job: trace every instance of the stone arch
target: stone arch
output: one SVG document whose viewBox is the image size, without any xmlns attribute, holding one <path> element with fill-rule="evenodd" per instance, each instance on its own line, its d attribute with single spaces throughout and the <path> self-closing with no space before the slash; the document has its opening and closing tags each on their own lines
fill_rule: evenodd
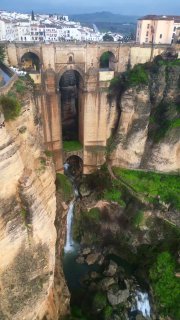
<svg viewBox="0 0 180 320">
<path fill-rule="evenodd" d="M 115 56 L 115 54 L 111 51 L 108 50 L 103 52 L 102 53 L 99 59 L 99 68 L 102 69 L 114 71 L 115 70 L 116 62 L 117 62 Z"/>
<path fill-rule="evenodd" d="M 84 87 L 85 81 L 85 73 L 80 67 L 76 65 L 72 66 L 67 65 L 62 68 L 60 70 L 57 75 L 57 88 L 59 88 L 59 83 L 62 76 L 67 70 L 71 70 L 76 71 L 80 74 L 82 80 L 82 84 Z"/>
<path fill-rule="evenodd" d="M 74 155 L 70 155 L 66 160 L 64 164 L 64 172 L 67 173 L 67 171 L 73 176 L 75 177 L 81 175 L 83 172 L 83 159 L 77 155 L 76 155 L 72 154 Z"/>
<path fill-rule="evenodd" d="M 25 69 L 30 71 L 35 70 L 33 71 L 38 71 L 39 73 L 41 66 L 41 61 L 39 56 L 40 55 L 32 51 L 28 51 L 24 53 L 21 57 L 21 66 Z"/>
</svg>

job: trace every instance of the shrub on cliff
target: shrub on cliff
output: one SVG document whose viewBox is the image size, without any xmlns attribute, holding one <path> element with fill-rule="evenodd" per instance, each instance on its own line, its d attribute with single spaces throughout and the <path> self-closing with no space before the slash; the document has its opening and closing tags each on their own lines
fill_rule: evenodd
<svg viewBox="0 0 180 320">
<path fill-rule="evenodd" d="M 0 63 L 4 61 L 5 57 L 5 51 L 4 46 L 0 45 Z"/>
<path fill-rule="evenodd" d="M 56 179 L 56 186 L 57 190 L 61 195 L 62 196 L 62 200 L 66 201 L 70 201 L 72 199 L 73 195 L 73 191 L 72 186 L 70 182 L 66 176 L 62 174 L 58 173 L 57 172 Z"/>
<path fill-rule="evenodd" d="M 162 315 L 167 316 L 167 315 L 171 316 L 176 320 L 180 319 L 180 307 L 179 303 L 180 299 L 180 279 L 175 276 L 175 262 L 171 255 L 167 251 L 161 253 L 157 258 L 156 262 L 153 266 L 150 271 L 150 277 L 155 297 L 158 304 L 159 310 Z"/>
<path fill-rule="evenodd" d="M 14 120 L 15 118 L 19 116 L 21 110 L 21 106 L 19 102 L 16 98 L 3 95 L 3 96 L 0 97 L 0 103 L 3 109 L 4 116 L 6 121 L 10 120 Z"/>
<path fill-rule="evenodd" d="M 148 73 L 145 67 L 145 65 L 141 64 L 136 64 L 133 69 L 128 71 L 127 74 L 127 81 L 129 85 L 129 86 L 133 86 L 141 84 L 148 84 Z"/>
</svg>

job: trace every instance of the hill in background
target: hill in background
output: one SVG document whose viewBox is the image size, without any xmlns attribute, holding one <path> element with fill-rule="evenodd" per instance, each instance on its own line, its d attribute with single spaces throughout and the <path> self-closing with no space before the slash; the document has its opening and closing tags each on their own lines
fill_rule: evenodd
<svg viewBox="0 0 180 320">
<path fill-rule="evenodd" d="M 101 32 L 105 32 L 109 31 L 114 32 L 126 34 L 134 33 L 136 29 L 136 24 L 138 17 L 136 16 L 123 15 L 119 14 L 114 14 L 110 12 L 94 12 L 96 13 L 92 13 L 78 14 L 70 15 L 70 19 L 71 19 L 75 21 L 80 21 L 82 25 L 86 25 L 92 27 L 92 24 L 96 24 L 96 25 Z"/>
</svg>

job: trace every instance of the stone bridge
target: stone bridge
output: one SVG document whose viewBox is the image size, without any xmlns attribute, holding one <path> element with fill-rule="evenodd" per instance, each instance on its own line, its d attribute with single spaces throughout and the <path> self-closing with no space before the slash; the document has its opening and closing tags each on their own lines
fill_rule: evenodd
<svg viewBox="0 0 180 320">
<path fill-rule="evenodd" d="M 23 67 L 29 71 L 37 86 L 39 88 L 37 96 L 39 103 L 40 110 L 43 121 L 44 142 L 47 149 L 53 151 L 56 168 L 57 171 L 63 171 L 63 163 L 66 159 L 66 153 L 63 154 L 63 140 L 67 138 L 73 140 L 79 140 L 83 147 L 83 152 L 80 152 L 84 165 L 84 173 L 88 173 L 94 170 L 102 164 L 105 160 L 105 155 L 107 140 L 110 136 L 116 124 L 118 111 L 117 110 L 115 101 L 109 102 L 107 98 L 108 88 L 111 80 L 118 72 L 122 72 L 126 70 L 128 65 L 133 66 L 138 63 L 144 63 L 166 50 L 166 46 L 143 46 L 132 44 L 106 43 L 68 43 L 53 43 L 49 44 L 37 43 L 10 43 L 6 45 L 8 61 L 11 65 Z M 101 58 L 104 53 L 108 53 L 108 65 L 103 65 Z"/>
</svg>

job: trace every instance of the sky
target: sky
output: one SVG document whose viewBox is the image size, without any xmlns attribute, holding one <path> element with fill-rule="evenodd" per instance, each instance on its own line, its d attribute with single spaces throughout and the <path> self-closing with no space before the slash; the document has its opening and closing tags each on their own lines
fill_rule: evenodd
<svg viewBox="0 0 180 320">
<path fill-rule="evenodd" d="M 67 14 L 84 13 L 105 11 L 109 11 L 113 13 L 132 15 L 157 14 L 171 14 L 180 15 L 180 0 L 141 0 L 82 0 L 8 0 L 0 0 L 0 10 L 7 10 L 11 11 L 15 10 L 21 12 L 31 12 L 32 9 L 36 12 L 59 13 Z"/>
</svg>

